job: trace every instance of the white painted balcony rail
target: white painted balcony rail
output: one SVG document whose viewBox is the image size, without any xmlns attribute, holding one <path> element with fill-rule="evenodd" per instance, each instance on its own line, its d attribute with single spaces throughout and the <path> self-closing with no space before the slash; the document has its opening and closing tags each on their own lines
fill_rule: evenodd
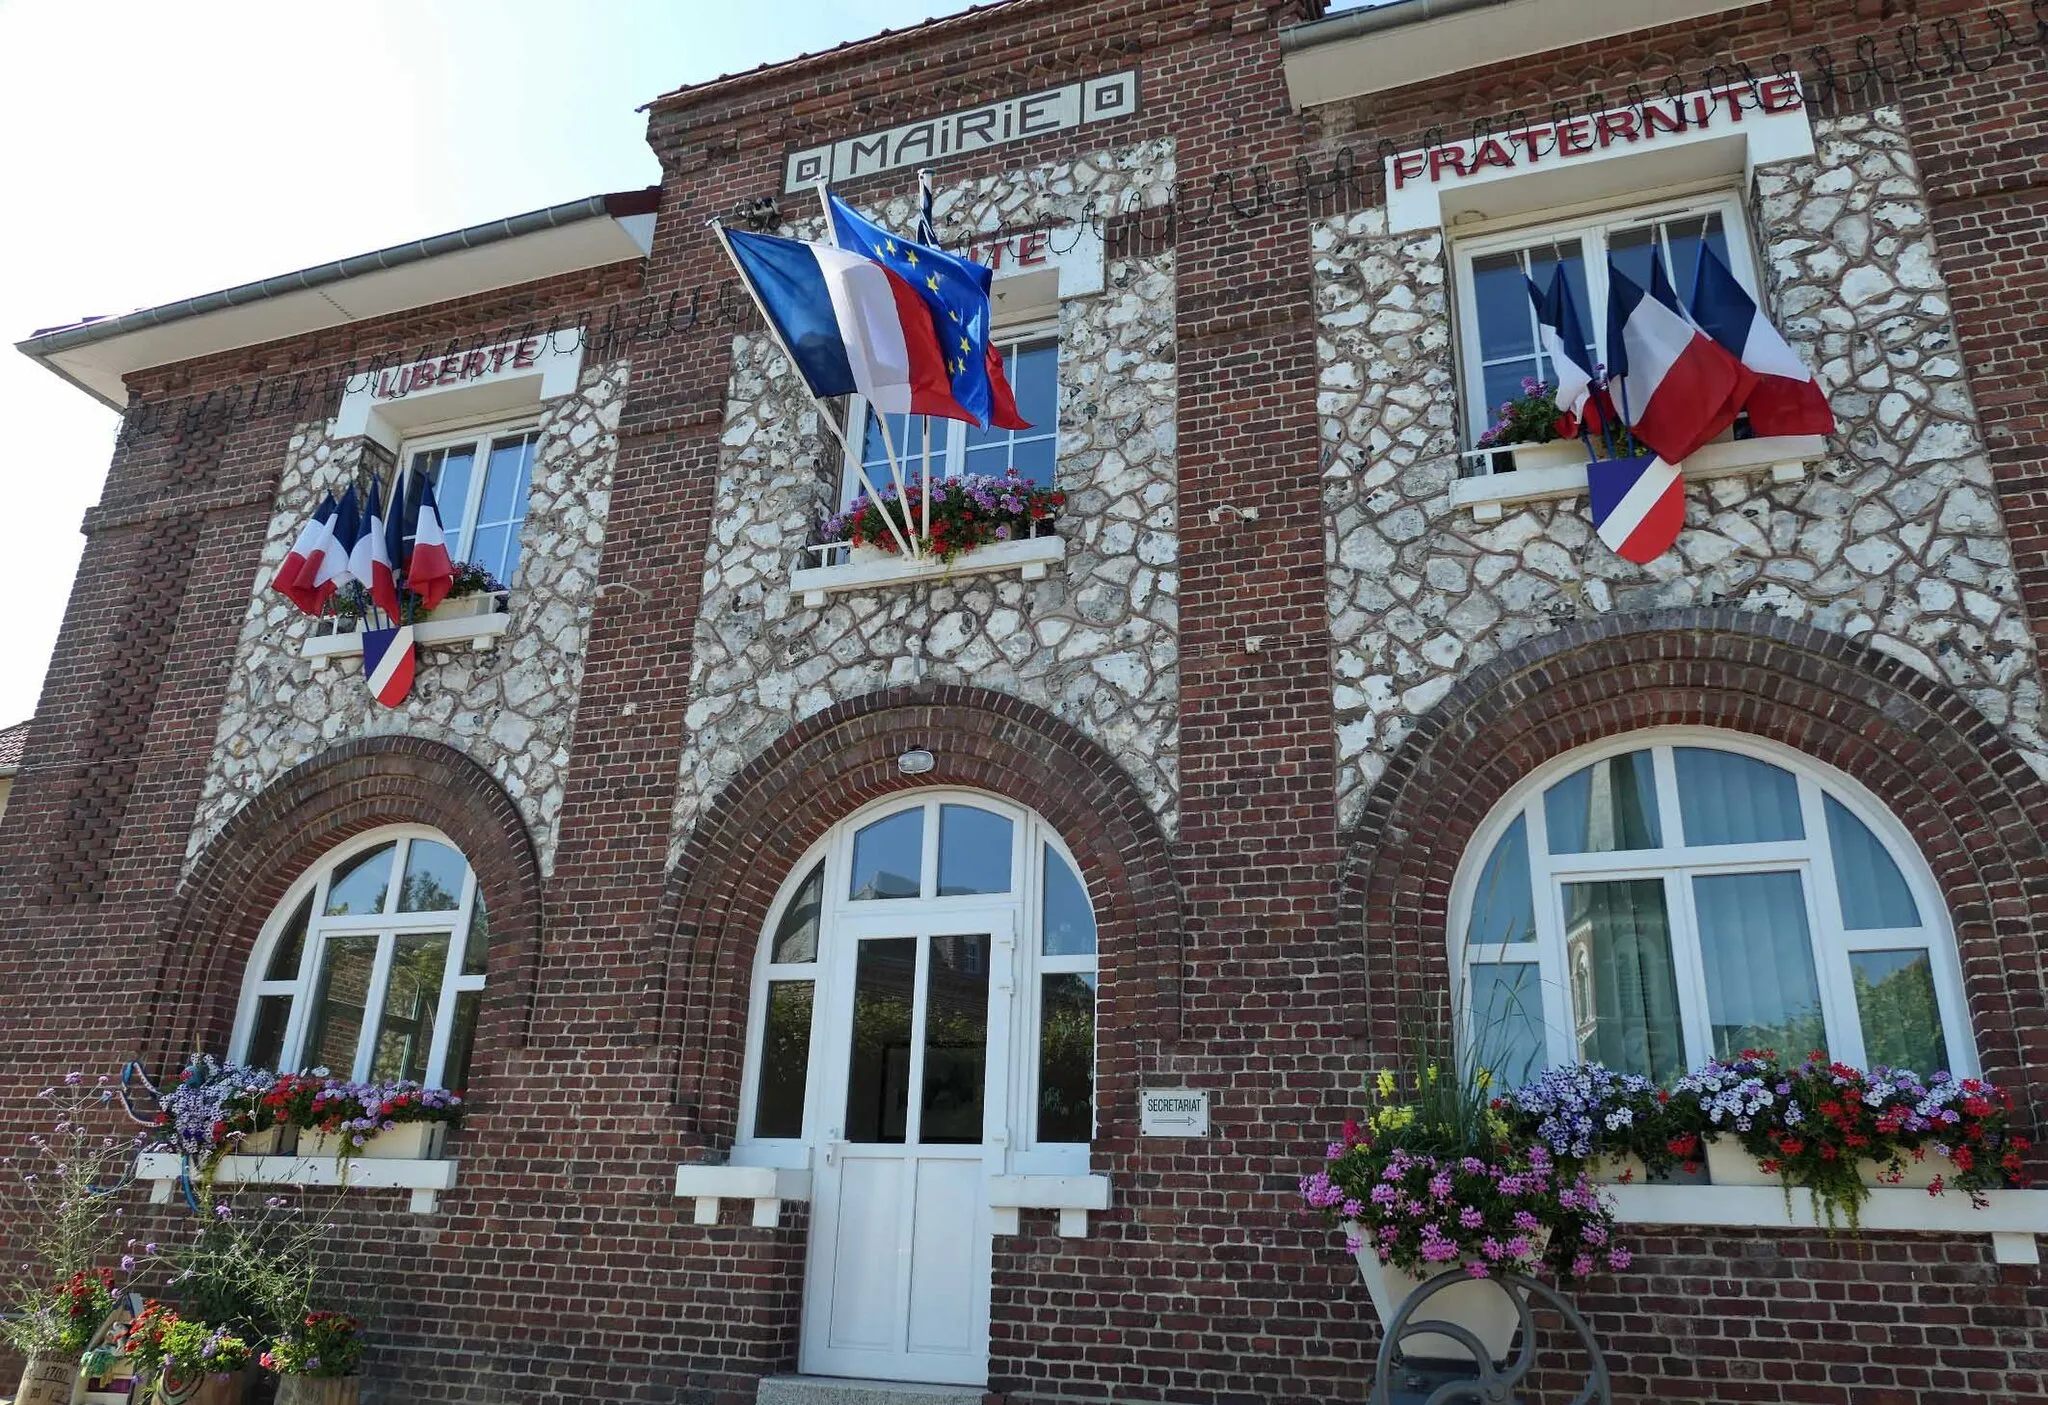
<svg viewBox="0 0 2048 1405">
<path fill-rule="evenodd" d="M 354 1156 L 345 1160 L 324 1156 L 271 1155 L 259 1156 L 228 1155 L 218 1160 L 212 1178 L 215 1184 L 232 1184 L 410 1190 L 410 1210 L 418 1215 L 436 1212 L 440 1193 L 454 1188 L 459 1162 L 441 1159 L 421 1160 Z M 136 1179 L 151 1182 L 151 1203 L 167 1204 L 188 1166 L 184 1157 L 174 1152 L 145 1152 L 138 1157 Z"/>
<path fill-rule="evenodd" d="M 1042 536 L 981 545 L 946 562 L 933 555 L 914 559 L 883 551 L 852 551 L 844 544 L 825 544 L 805 548 L 806 558 L 815 564 L 796 566 L 791 575 L 790 592 L 808 607 L 823 607 L 831 594 L 860 591 L 915 581 L 942 581 L 978 575 L 1014 572 L 1027 581 L 1045 579 L 1052 564 L 1065 559 L 1066 542 L 1058 536 Z"/>
</svg>

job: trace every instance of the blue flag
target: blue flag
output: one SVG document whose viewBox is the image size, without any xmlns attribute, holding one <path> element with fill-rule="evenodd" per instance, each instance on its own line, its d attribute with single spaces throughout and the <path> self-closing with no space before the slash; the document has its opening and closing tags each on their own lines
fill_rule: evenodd
<svg viewBox="0 0 2048 1405">
<path fill-rule="evenodd" d="M 840 248 L 866 256 L 897 275 L 914 290 L 930 312 L 954 401 L 980 426 L 989 424 L 995 403 L 989 371 L 991 270 L 985 266 L 903 236 L 893 235 L 865 219 L 834 194 L 822 192 L 834 242 Z"/>
</svg>

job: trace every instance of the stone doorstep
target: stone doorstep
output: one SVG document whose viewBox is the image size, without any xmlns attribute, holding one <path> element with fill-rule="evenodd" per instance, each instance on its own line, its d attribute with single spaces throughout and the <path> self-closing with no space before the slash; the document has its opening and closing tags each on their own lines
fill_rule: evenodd
<svg viewBox="0 0 2048 1405">
<path fill-rule="evenodd" d="M 756 1405 L 941 1405 L 980 1405 L 987 1393 L 980 1387 L 798 1375 L 784 1375 L 761 1379 Z"/>
</svg>

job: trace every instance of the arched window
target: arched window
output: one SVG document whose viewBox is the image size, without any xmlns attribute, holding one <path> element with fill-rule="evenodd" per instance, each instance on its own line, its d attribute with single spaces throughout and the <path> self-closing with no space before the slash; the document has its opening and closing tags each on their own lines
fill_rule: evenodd
<svg viewBox="0 0 2048 1405">
<path fill-rule="evenodd" d="M 1006 1144 L 1016 1170 L 1085 1170 L 1092 1125 L 1097 932 L 1086 889 L 1058 836 L 1029 812 L 977 795 L 949 793 L 885 802 L 840 824 L 795 868 L 770 915 L 755 972 L 739 1142 L 749 1160 L 802 1165 L 808 1144 L 837 1135 L 853 1143 Z"/>
<path fill-rule="evenodd" d="M 260 937 L 248 969 L 230 1057 L 240 1063 L 281 1070 L 322 1069 L 359 1080 L 410 1080 L 458 1090 L 466 1083 L 485 977 L 489 930 L 474 876 L 463 855 L 436 831 L 411 827 L 378 831 L 338 847 L 293 886 Z"/>
<path fill-rule="evenodd" d="M 1477 1062 L 1517 1084 L 1545 1065 L 1585 1060 L 1667 1081 L 1710 1059 L 1764 1047 L 1796 1060 L 1816 1048 L 1856 1065 L 1974 1072 L 1975 1061 L 1952 934 L 1934 880 L 1900 825 L 1854 783 L 1786 749 L 1720 732 L 1663 731 L 1626 737 L 1565 757 L 1516 787 L 1481 828 L 1461 867 L 1450 910 L 1454 969 L 1461 973 L 1468 1043 Z"/>
</svg>

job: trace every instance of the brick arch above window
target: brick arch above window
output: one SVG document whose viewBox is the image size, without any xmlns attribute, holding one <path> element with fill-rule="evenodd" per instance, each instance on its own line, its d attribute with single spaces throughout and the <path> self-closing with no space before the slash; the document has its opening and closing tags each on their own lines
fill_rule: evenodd
<svg viewBox="0 0 2048 1405">
<path fill-rule="evenodd" d="M 983 791 L 1035 812 L 1057 831 L 1076 861 L 1096 915 L 1103 985 L 1098 1105 L 1109 1110 L 1133 1101 L 1117 1081 L 1131 1064 L 1115 1047 L 1137 1037 L 1172 1039 L 1178 1028 L 1182 904 L 1166 837 L 1132 781 L 1108 753 L 1073 727 L 1032 704 L 988 690 L 952 685 L 887 690 L 844 702 L 800 722 L 731 780 L 693 830 L 669 879 L 656 929 L 666 944 L 654 957 L 664 976 L 657 1038 L 678 1050 L 675 1096 L 700 1135 L 728 1144 L 734 1131 L 745 1052 L 746 1002 L 765 921 L 782 885 L 813 843 L 836 823 L 879 796 L 932 787 Z M 914 777 L 901 774 L 897 759 L 913 748 L 932 752 L 934 769 Z"/>
<path fill-rule="evenodd" d="M 1713 727 L 1773 740 L 1846 773 L 1879 799 L 1907 830 L 1935 876 L 1953 923 L 1984 1072 L 2044 1094 L 2048 1031 L 2038 1018 L 2048 987 L 2032 914 L 2048 910 L 2048 788 L 1987 720 L 1951 689 L 1886 656 L 1828 631 L 1735 609 L 1684 609 L 1577 623 L 1501 656 L 1466 677 L 1414 727 L 1371 792 L 1360 821 L 1346 837 L 1339 915 L 1345 930 L 1363 933 L 1362 955 L 1350 971 L 1354 1032 L 1385 1048 L 1449 986 L 1445 937 L 1454 875 L 1478 827 L 1512 787 L 1540 766 L 1588 744 L 1655 726 Z"/>
<path fill-rule="evenodd" d="M 488 975 L 473 1067 L 487 1076 L 500 1049 L 524 1044 L 540 935 L 542 884 L 537 853 L 515 806 L 500 784 L 467 755 L 440 743 L 414 737 L 375 737 L 345 743 L 298 764 L 245 805 L 207 845 L 167 906 L 158 935 L 161 954 L 142 1056 L 153 1071 L 171 1071 L 194 1049 L 225 1052 L 242 986 L 244 969 L 264 925 L 293 883 L 346 839 L 394 824 L 423 825 L 439 831 L 458 848 L 474 870 L 493 933 Z"/>
</svg>

